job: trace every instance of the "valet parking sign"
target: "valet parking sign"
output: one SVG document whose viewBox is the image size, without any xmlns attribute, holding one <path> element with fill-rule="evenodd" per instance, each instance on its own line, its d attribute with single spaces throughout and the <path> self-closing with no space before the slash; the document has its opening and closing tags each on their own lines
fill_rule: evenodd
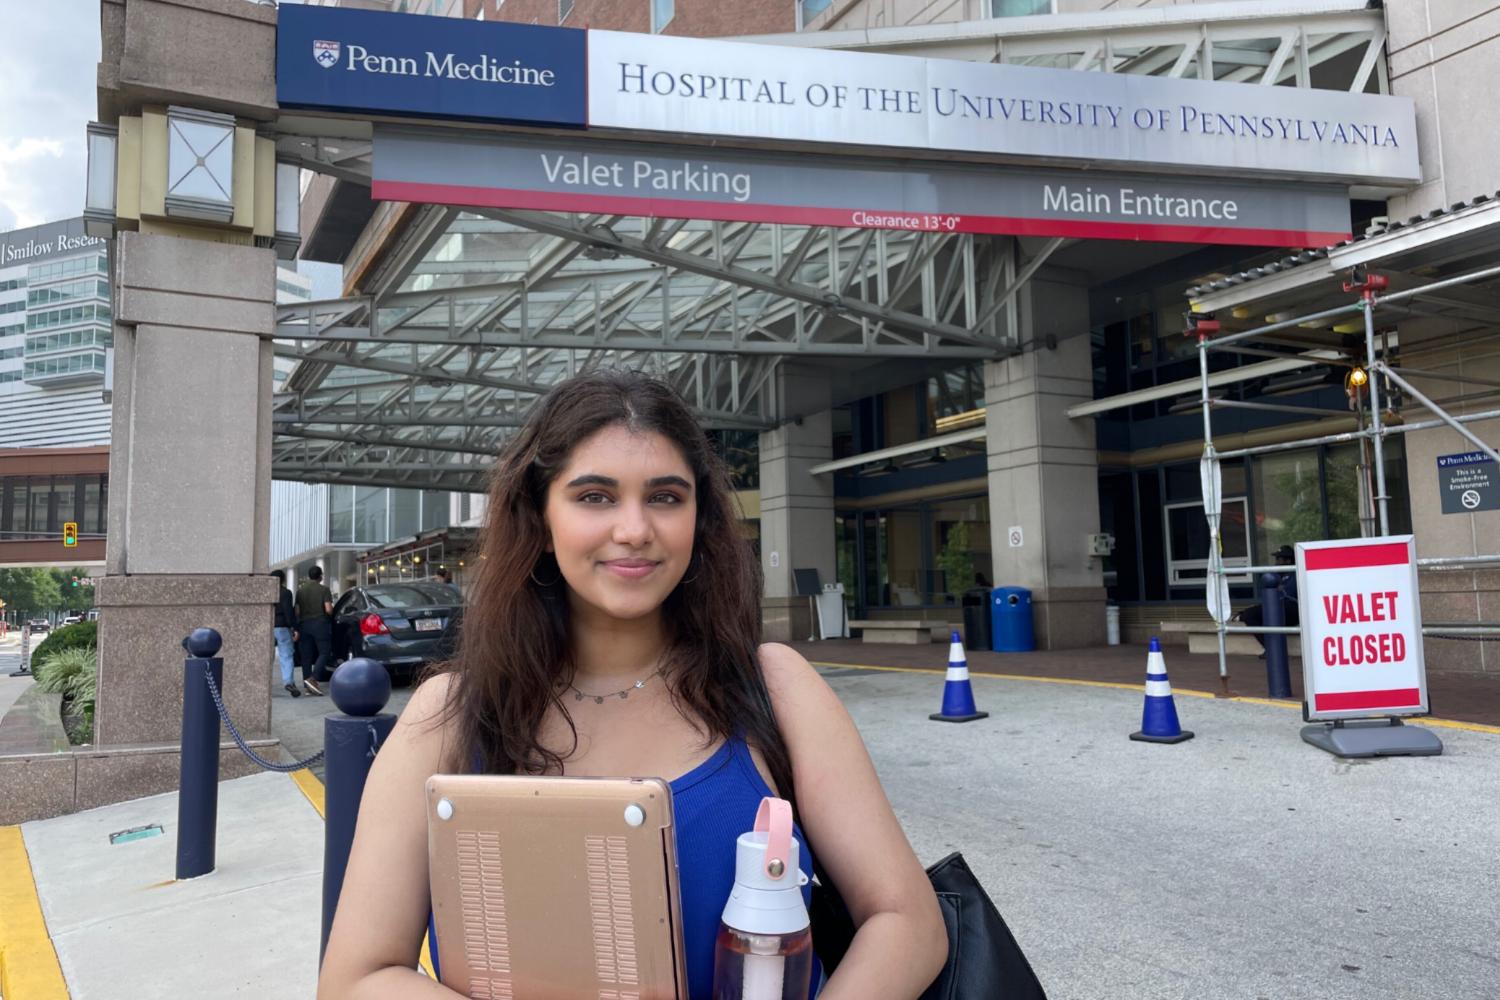
<svg viewBox="0 0 1500 1000">
<path fill-rule="evenodd" d="M 1425 680 L 1415 549 L 1412 535 L 1297 544 L 1296 551 L 1306 701 L 1303 715 L 1309 720 L 1425 715 L 1429 710 Z"/>
</svg>

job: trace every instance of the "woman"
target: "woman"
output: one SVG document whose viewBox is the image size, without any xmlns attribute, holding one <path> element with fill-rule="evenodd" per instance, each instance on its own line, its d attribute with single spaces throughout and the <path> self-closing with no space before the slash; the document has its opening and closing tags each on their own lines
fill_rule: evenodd
<svg viewBox="0 0 1500 1000">
<path fill-rule="evenodd" d="M 799 654 L 783 645 L 759 645 L 759 572 L 739 532 L 727 477 L 685 404 L 665 385 L 636 373 L 593 373 L 562 383 L 540 402 L 496 465 L 460 649 L 450 669 L 419 686 L 373 766 L 320 979 L 320 998 L 449 997 L 457 995 L 414 970 L 429 910 L 424 783 L 434 773 L 460 771 L 672 777 L 678 851 L 683 863 L 684 940 L 692 1000 L 710 993 L 715 932 L 732 883 L 735 836 L 751 827 L 759 800 L 774 789 L 794 800 L 804 837 L 846 901 L 859 929 L 849 951 L 820 995 L 831 1000 L 917 998 L 942 967 L 948 943 L 934 894 L 889 806 L 857 731 L 837 697 Z"/>
</svg>

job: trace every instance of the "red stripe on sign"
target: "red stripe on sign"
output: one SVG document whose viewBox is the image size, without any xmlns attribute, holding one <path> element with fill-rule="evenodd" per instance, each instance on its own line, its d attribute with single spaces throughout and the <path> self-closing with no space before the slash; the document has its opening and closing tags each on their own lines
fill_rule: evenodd
<svg viewBox="0 0 1500 1000">
<path fill-rule="evenodd" d="M 1323 247 L 1349 238 L 1348 232 L 1332 232 L 1001 217 L 967 214 L 914 212 L 746 203 L 523 190 L 376 179 L 371 184 L 371 194 L 376 200 L 551 211 L 583 212 L 724 221 L 763 222 L 912 231 L 954 232 L 1173 242 L 1201 242 L 1252 246 Z"/>
<path fill-rule="evenodd" d="M 1305 566 L 1308 571 L 1372 567 L 1376 566 L 1409 564 L 1410 558 L 1409 544 L 1402 542 L 1305 550 Z"/>
<path fill-rule="evenodd" d="M 1314 712 L 1382 709 L 1412 708 L 1421 706 L 1421 694 L 1418 688 L 1320 694 L 1314 697 Z"/>
</svg>

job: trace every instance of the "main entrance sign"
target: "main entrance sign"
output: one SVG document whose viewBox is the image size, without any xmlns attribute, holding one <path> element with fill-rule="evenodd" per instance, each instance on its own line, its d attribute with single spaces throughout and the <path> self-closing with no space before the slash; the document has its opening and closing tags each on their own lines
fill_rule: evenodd
<svg viewBox="0 0 1500 1000">
<path fill-rule="evenodd" d="M 925 231 L 988 233 L 1284 246 L 1330 244 L 1348 236 L 1347 200 L 1342 186 L 1331 184 L 1280 184 L 1134 176 L 1101 172 L 1087 174 L 847 157 L 817 157 L 559 139 L 544 140 L 379 126 L 375 132 L 372 195 L 378 199 L 476 206 Z"/>
<path fill-rule="evenodd" d="M 585 125 L 587 90 L 584 30 L 501 22 L 490 22 L 327 7 L 286 4 L 278 10 L 277 61 L 277 96 L 282 106 L 570 126 Z"/>
</svg>

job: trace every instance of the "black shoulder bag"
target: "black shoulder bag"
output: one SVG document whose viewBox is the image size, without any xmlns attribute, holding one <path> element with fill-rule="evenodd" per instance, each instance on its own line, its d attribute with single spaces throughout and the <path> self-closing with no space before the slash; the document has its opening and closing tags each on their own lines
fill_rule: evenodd
<svg viewBox="0 0 1500 1000">
<path fill-rule="evenodd" d="M 955 852 L 926 869 L 939 902 L 948 934 L 949 946 L 947 961 L 934 983 L 922 995 L 921 1000 L 1047 1000 L 1044 990 L 1004 920 L 960 853 Z M 827 974 L 831 974 L 847 952 L 856 930 L 845 902 L 814 856 L 814 881 L 810 911 L 814 949 Z"/>
<path fill-rule="evenodd" d="M 948 934 L 949 948 L 945 966 L 919 1000 L 1046 1000 L 1046 994 L 1021 949 L 994 904 L 957 851 L 926 869 L 936 894 Z M 813 884 L 809 911 L 814 949 L 826 975 L 831 975 L 850 947 L 856 928 L 844 900 L 820 863 L 812 846 L 805 844 L 813 858 Z M 797 814 L 795 789 L 791 773 L 774 773 L 777 785 Z M 767 717 L 774 720 L 774 711 L 764 683 L 756 684 L 756 694 Z"/>
</svg>

